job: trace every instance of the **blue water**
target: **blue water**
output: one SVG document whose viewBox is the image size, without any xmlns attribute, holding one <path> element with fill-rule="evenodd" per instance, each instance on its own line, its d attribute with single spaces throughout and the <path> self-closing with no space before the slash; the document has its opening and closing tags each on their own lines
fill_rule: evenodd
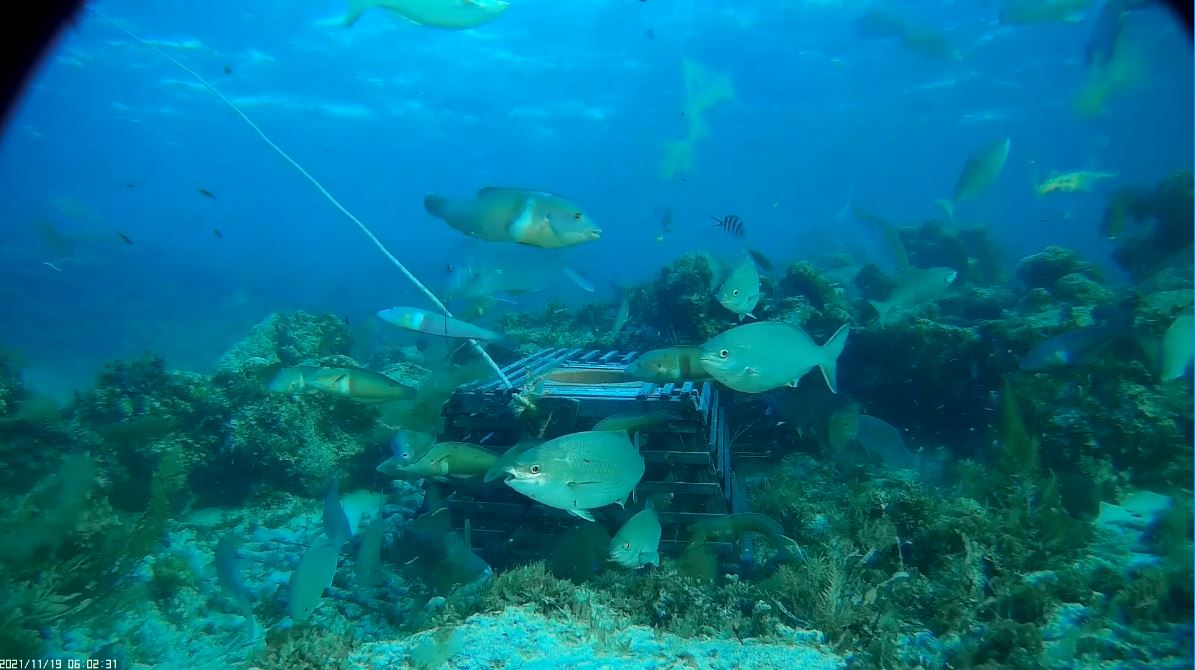
<svg viewBox="0 0 1195 670">
<path fill-rule="evenodd" d="M 102 2 L 97 7 L 205 75 L 362 218 L 413 272 L 435 285 L 462 237 L 422 211 L 424 193 L 464 196 L 485 185 L 513 185 L 564 193 L 583 205 L 604 230 L 600 242 L 568 251 L 604 291 L 608 281 L 641 281 L 684 251 L 733 249 L 731 240 L 708 228 L 708 216 L 735 212 L 747 222 L 750 242 L 779 258 L 809 257 L 845 233 L 833 221 L 853 183 L 855 204 L 900 223 L 941 216 L 933 199 L 948 196 L 963 160 L 974 148 L 1005 136 L 1013 138 L 1009 162 L 998 184 L 980 200 L 960 207 L 960 218 L 988 225 L 1010 262 L 1049 243 L 1063 243 L 1099 261 L 1108 252 L 1094 225 L 1105 202 L 1098 192 L 1038 200 L 1029 186 L 1053 170 L 1096 169 L 1119 171 L 1122 184 L 1148 184 L 1191 163 L 1192 66 L 1187 38 L 1162 10 L 1140 12 L 1125 30 L 1146 42 L 1147 80 L 1113 99 L 1102 118 L 1076 117 L 1069 102 L 1083 79 L 1082 55 L 1091 22 L 1006 28 L 997 22 L 997 3 L 907 3 L 895 7 L 909 20 L 940 28 L 964 55 L 960 62 L 929 60 L 888 41 L 861 40 L 852 25 L 864 8 L 857 3 L 684 1 L 669 2 L 521 0 L 498 21 L 467 33 L 422 29 L 381 11 L 368 12 L 353 29 L 340 27 L 340 2 Z M 155 349 L 179 368 L 207 370 L 223 350 L 269 312 L 298 308 L 362 318 L 390 304 L 424 304 L 421 297 L 357 230 L 211 95 L 178 69 L 90 14 L 48 53 L 5 131 L 0 149 L 0 215 L 5 222 L 0 250 L 0 341 L 24 353 L 28 379 L 58 391 L 86 384 L 101 361 Z M 733 78 L 735 98 L 706 112 L 710 133 L 685 181 L 660 179 L 662 144 L 684 135 L 682 63 L 687 57 Z M 72 241 L 76 258 L 56 272 L 42 262 L 58 260 L 33 223 L 45 215 Z M 673 208 L 677 234 L 658 244 L 654 211 Z M 83 212 L 65 213 L 53 203 L 65 197 Z"/>
</svg>

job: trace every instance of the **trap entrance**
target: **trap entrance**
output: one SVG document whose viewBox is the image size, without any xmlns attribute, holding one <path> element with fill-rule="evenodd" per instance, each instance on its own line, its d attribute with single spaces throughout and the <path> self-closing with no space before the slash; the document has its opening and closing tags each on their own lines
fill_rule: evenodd
<svg viewBox="0 0 1195 670">
<path fill-rule="evenodd" d="M 667 421 L 631 434 L 645 461 L 645 473 L 625 511 L 613 505 L 594 512 L 597 519 L 612 535 L 649 498 L 653 499 L 662 525 L 661 554 L 680 555 L 688 541 L 688 525 L 707 518 L 745 510 L 746 506 L 732 470 L 730 429 L 715 386 L 707 381 L 660 384 L 633 380 L 625 370 L 640 352 L 553 348 L 530 355 L 502 369 L 513 386 L 507 389 L 498 380 L 478 382 L 460 387 L 444 406 L 445 430 L 440 439 L 479 443 L 501 452 L 526 437 L 550 438 L 591 429 L 601 419 L 617 414 L 650 413 L 667 417 Z M 586 522 L 566 512 L 537 503 L 498 482 L 462 485 L 446 502 L 458 527 L 469 519 L 474 549 L 489 562 L 498 567 L 544 558 L 565 531 Z M 706 547 L 720 555 L 733 551 L 730 543 L 712 543 Z"/>
</svg>

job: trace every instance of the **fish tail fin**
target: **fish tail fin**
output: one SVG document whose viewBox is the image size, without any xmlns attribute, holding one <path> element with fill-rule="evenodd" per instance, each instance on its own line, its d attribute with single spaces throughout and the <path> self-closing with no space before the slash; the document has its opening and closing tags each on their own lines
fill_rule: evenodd
<svg viewBox="0 0 1195 670">
<path fill-rule="evenodd" d="M 935 204 L 939 207 L 946 213 L 949 222 L 953 223 L 955 214 L 955 205 L 953 200 L 945 198 L 939 198 L 935 200 Z"/>
<path fill-rule="evenodd" d="M 437 218 L 444 219 L 448 217 L 451 209 L 451 202 L 446 198 L 433 194 L 427 194 L 424 199 L 424 206 L 426 211 Z"/>
<path fill-rule="evenodd" d="M 876 310 L 879 318 L 879 323 L 881 326 L 885 325 L 887 315 L 891 308 L 891 304 L 885 301 L 870 300 L 866 301 Z"/>
<path fill-rule="evenodd" d="M 849 186 L 844 205 L 840 209 L 834 217 L 838 220 L 843 220 L 852 215 L 853 182 L 853 180 Z"/>
<path fill-rule="evenodd" d="M 374 6 L 374 0 L 348 0 L 346 13 L 343 24 L 345 28 L 353 26 L 363 13 Z"/>
<path fill-rule="evenodd" d="M 837 393 L 837 361 L 845 346 L 849 332 L 849 324 L 843 324 L 827 341 L 821 348 L 822 358 L 818 365 L 822 372 L 828 387 L 833 393 Z"/>
</svg>

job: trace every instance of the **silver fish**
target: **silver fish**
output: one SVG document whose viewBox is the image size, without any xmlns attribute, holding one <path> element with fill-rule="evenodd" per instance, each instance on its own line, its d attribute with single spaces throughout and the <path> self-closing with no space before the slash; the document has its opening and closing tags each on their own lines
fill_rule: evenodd
<svg viewBox="0 0 1195 670">
<path fill-rule="evenodd" d="M 567 511 L 571 514 L 590 521 L 594 520 L 591 510 L 615 503 L 622 506 L 645 472 L 644 460 L 626 433 L 619 431 L 588 431 L 561 436 L 522 452 L 504 471 L 511 476 L 505 482 L 511 488 L 543 504 Z"/>
<path fill-rule="evenodd" d="M 784 386 L 794 386 L 812 367 L 819 367 L 830 390 L 837 393 L 836 371 L 838 359 L 845 345 L 849 331 L 848 324 L 844 324 L 821 347 L 799 326 L 780 322 L 765 321 L 736 327 L 716 336 L 703 345 L 700 360 L 703 367 L 714 379 L 734 390 L 750 393 L 759 393 Z"/>
<path fill-rule="evenodd" d="M 621 527 L 612 540 L 609 553 L 609 559 L 626 568 L 637 569 L 647 564 L 660 565 L 659 547 L 662 531 L 659 518 L 650 502 L 646 508 L 633 516 Z"/>
</svg>

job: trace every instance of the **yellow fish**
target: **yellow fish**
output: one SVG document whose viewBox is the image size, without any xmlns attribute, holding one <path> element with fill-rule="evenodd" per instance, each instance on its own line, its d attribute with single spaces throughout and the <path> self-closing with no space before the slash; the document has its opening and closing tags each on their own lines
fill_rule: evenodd
<svg viewBox="0 0 1195 670">
<path fill-rule="evenodd" d="M 424 200 L 425 210 L 467 236 L 488 241 L 509 242 L 544 248 L 562 248 L 600 239 L 601 230 L 577 204 L 566 198 L 550 193 L 513 188 L 487 187 L 477 192 L 472 199 L 451 199 L 435 195 L 427 195 Z"/>
<path fill-rule="evenodd" d="M 1087 192 L 1092 190 L 1098 181 L 1106 179 L 1113 179 L 1120 175 L 1116 172 L 1086 171 L 1074 171 L 1065 173 L 1053 175 L 1040 184 L 1033 188 L 1039 197 L 1050 193 L 1059 192 L 1069 193 L 1078 192 Z"/>
</svg>

